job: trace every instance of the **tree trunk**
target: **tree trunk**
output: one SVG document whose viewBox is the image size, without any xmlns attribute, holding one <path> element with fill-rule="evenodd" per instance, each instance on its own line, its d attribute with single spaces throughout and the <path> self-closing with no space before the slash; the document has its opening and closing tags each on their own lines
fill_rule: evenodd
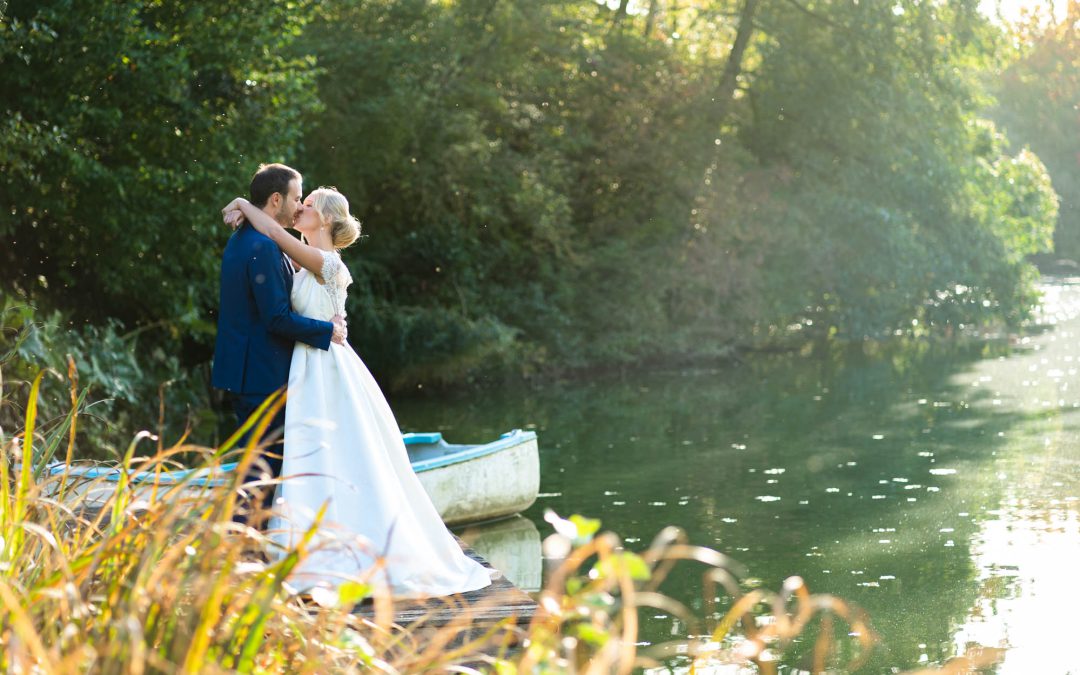
<svg viewBox="0 0 1080 675">
<path fill-rule="evenodd" d="M 744 56 L 754 29 L 753 18 L 759 0 L 745 0 L 739 15 L 739 23 L 735 39 L 715 90 L 711 116 L 717 129 L 726 118 L 730 108 L 738 77 L 742 71 L 741 67 Z"/>
<path fill-rule="evenodd" d="M 659 0 L 650 0 L 643 36 L 646 38 L 650 37 L 654 29 Z"/>
</svg>

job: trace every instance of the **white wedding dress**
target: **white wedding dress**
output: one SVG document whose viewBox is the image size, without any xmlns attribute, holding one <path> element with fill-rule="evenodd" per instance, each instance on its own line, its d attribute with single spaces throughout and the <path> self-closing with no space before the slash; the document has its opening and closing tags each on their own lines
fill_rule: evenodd
<svg viewBox="0 0 1080 675">
<path fill-rule="evenodd" d="M 319 509 L 329 504 L 307 556 L 289 577 L 288 584 L 303 592 L 320 587 L 334 589 L 352 578 L 389 590 L 394 597 L 441 596 L 483 588 L 492 582 L 486 569 L 463 553 L 444 524 L 412 469 L 395 417 L 374 378 L 350 345 L 331 344 L 328 352 L 297 342 L 293 352 L 288 386 L 282 478 L 269 528 L 270 537 L 283 546 L 294 546 L 313 523 Z M 295 274 L 291 300 L 294 311 L 306 317 L 329 321 L 335 314 L 345 315 L 346 288 L 353 280 L 337 252 L 324 252 L 323 283 L 305 269 Z"/>
</svg>

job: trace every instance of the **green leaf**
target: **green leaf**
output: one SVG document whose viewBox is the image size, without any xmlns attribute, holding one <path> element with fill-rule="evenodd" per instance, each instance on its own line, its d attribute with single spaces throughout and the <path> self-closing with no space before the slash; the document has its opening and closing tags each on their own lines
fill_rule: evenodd
<svg viewBox="0 0 1080 675">
<path fill-rule="evenodd" d="M 589 623 L 580 623 L 574 626 L 573 634 L 577 637 L 585 641 L 594 646 L 601 647 L 607 643 L 611 637 L 609 633 L 600 628 Z"/>
<path fill-rule="evenodd" d="M 651 571 L 642 557 L 632 552 L 623 551 L 614 554 L 605 559 L 598 561 L 593 569 L 597 576 L 604 579 L 616 577 L 628 576 L 635 581 L 644 581 L 651 578 Z"/>
<path fill-rule="evenodd" d="M 575 514 L 569 518 L 570 522 L 574 524 L 577 534 L 575 538 L 575 544 L 580 545 L 591 540 L 601 527 L 601 521 L 597 519 L 593 519 Z"/>
<path fill-rule="evenodd" d="M 354 606 L 370 595 L 374 588 L 369 584 L 351 581 L 347 581 L 338 587 L 338 597 L 337 606 L 346 608 Z"/>
</svg>

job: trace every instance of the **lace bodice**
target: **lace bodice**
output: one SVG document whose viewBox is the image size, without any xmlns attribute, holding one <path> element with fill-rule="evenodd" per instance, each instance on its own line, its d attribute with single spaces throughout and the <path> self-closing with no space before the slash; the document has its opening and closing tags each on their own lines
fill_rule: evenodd
<svg viewBox="0 0 1080 675">
<path fill-rule="evenodd" d="M 306 270 L 302 270 L 295 277 L 291 298 L 294 311 L 306 317 L 328 321 L 336 314 L 346 316 L 345 305 L 347 294 L 347 287 L 354 281 L 337 251 L 322 251 L 323 263 L 320 275 L 323 283 L 313 274 Z"/>
<path fill-rule="evenodd" d="M 345 303 L 347 296 L 347 288 L 352 282 L 351 275 L 337 251 L 323 251 L 323 267 L 320 275 L 323 280 L 324 286 L 332 301 L 335 313 L 345 317 Z"/>
</svg>

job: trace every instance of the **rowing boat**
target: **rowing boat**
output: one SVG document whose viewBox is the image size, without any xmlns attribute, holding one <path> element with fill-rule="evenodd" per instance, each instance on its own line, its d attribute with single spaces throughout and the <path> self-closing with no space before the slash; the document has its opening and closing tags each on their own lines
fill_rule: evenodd
<svg viewBox="0 0 1080 675">
<path fill-rule="evenodd" d="M 414 470 L 446 524 L 453 525 L 497 519 L 520 512 L 535 503 L 539 489 L 539 460 L 536 434 L 532 431 L 513 430 L 486 444 L 450 444 L 438 433 L 408 433 L 402 435 Z M 126 476 L 135 491 L 134 500 L 147 499 L 152 491 L 162 492 L 176 485 L 182 485 L 181 494 L 191 497 L 232 482 L 236 462 L 215 467 L 169 471 L 165 470 L 132 472 Z M 46 469 L 50 475 L 58 476 L 67 472 L 69 486 L 68 496 L 82 495 L 81 506 L 91 507 L 108 499 L 123 474 L 117 466 L 77 465 L 67 467 L 62 463 L 54 463 Z"/>
</svg>

